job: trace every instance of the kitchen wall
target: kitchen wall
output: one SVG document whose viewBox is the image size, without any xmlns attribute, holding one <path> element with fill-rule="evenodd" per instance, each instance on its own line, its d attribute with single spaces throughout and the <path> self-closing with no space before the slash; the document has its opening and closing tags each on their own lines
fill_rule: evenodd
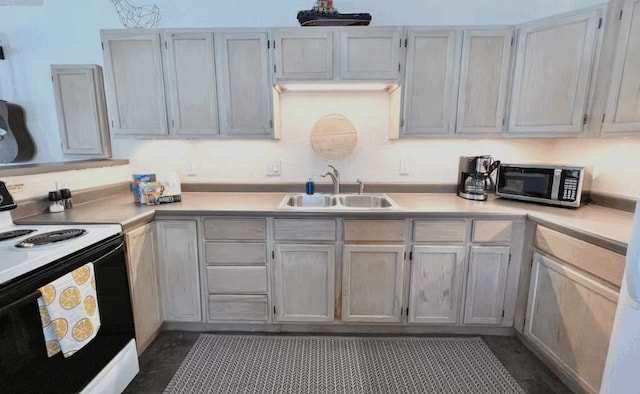
<svg viewBox="0 0 640 394">
<path fill-rule="evenodd" d="M 636 153 L 640 147 L 640 139 L 484 140 L 389 140 L 386 135 L 388 98 L 384 93 L 354 93 L 326 94 L 290 93 L 282 97 L 282 136 L 281 140 L 235 141 L 164 140 L 150 141 L 116 138 L 113 144 L 114 158 L 129 158 L 131 166 L 87 171 L 73 177 L 72 188 L 92 187 L 96 179 L 121 180 L 128 172 L 176 169 L 184 181 L 221 182 L 303 182 L 310 176 L 317 177 L 327 164 L 312 151 L 308 136 L 316 120 L 326 114 L 339 113 L 350 119 L 358 132 L 358 144 L 352 155 L 335 164 L 342 172 L 344 181 L 351 181 L 358 177 L 368 182 L 455 183 L 458 155 L 489 154 L 504 161 L 573 163 L 593 166 L 595 178 L 593 190 L 636 198 L 640 191 L 640 183 L 628 184 L 633 170 L 640 165 Z M 122 27 L 110 0 L 80 1 L 45 1 L 43 6 L 0 6 L 0 45 L 4 46 L 7 60 L 0 60 L 0 98 L 18 103 L 26 109 L 28 126 L 38 145 L 37 162 L 60 161 L 59 140 L 49 69 L 50 64 L 103 64 L 99 41 L 99 29 Z M 373 17 L 372 25 L 505 24 L 513 24 L 602 3 L 598 0 L 539 0 L 534 2 L 523 0 L 453 0 L 445 2 L 433 0 L 408 0 L 392 2 L 377 0 L 337 1 L 334 5 L 342 12 L 370 12 Z M 313 0 L 265 2 L 243 0 L 231 2 L 148 0 L 129 0 L 133 5 L 156 4 L 162 13 L 159 27 L 206 27 L 295 26 L 297 10 L 311 8 Z M 38 192 L 57 175 L 45 175 L 13 178 L 26 185 L 25 196 Z M 281 161 L 282 173 L 281 177 L 266 177 L 265 166 L 272 161 Z M 399 162 L 402 158 L 409 163 L 409 175 L 399 175 Z"/>
</svg>

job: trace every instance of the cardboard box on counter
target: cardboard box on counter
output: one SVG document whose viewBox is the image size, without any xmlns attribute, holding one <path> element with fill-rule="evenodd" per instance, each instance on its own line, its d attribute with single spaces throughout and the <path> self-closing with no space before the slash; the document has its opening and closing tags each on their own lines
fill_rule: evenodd
<svg viewBox="0 0 640 394">
<path fill-rule="evenodd" d="M 133 189 L 134 195 L 134 202 L 147 205 L 157 205 L 162 203 L 181 202 L 181 188 L 179 176 L 174 172 L 168 172 L 156 174 L 134 174 L 134 185 Z"/>
</svg>

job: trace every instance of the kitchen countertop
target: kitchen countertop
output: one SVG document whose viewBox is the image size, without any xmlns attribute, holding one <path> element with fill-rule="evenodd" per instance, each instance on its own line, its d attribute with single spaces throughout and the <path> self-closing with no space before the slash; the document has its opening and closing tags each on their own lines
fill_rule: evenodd
<svg viewBox="0 0 640 394">
<path fill-rule="evenodd" d="M 631 233 L 633 213 L 595 205 L 586 205 L 576 209 L 560 208 L 490 197 L 488 201 L 473 201 L 462 199 L 451 193 L 387 193 L 400 206 L 400 210 L 379 212 L 351 210 L 309 209 L 276 209 L 286 193 L 231 193 L 182 193 L 182 202 L 150 206 L 134 205 L 131 193 L 125 193 L 75 206 L 70 210 L 58 213 L 46 213 L 19 219 L 18 224 L 50 224 L 73 223 L 83 224 L 110 223 L 121 224 L 126 231 L 151 221 L 156 217 L 179 216 L 226 215 L 299 216 L 379 217 L 451 217 L 460 216 L 491 217 L 517 217 L 526 215 L 534 221 L 620 253 L 625 253 Z"/>
</svg>

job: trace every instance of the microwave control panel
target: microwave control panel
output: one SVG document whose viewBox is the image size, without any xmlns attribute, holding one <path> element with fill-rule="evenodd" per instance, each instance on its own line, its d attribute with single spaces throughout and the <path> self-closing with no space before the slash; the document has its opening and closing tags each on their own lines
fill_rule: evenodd
<svg viewBox="0 0 640 394">
<path fill-rule="evenodd" d="M 562 186 L 559 193 L 558 200 L 565 201 L 576 201 L 577 193 L 580 180 L 580 170 L 563 170 L 561 177 L 561 184 Z"/>
</svg>

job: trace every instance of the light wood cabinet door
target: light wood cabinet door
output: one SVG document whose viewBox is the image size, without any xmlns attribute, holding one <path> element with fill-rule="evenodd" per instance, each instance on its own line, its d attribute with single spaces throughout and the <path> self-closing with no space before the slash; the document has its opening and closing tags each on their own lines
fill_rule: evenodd
<svg viewBox="0 0 640 394">
<path fill-rule="evenodd" d="M 274 278 L 276 321 L 334 321 L 335 279 L 335 245 L 283 244 L 275 244 Z"/>
<path fill-rule="evenodd" d="M 198 259 L 196 222 L 189 220 L 160 220 L 156 223 L 159 269 L 164 319 L 168 321 L 201 321 L 200 289 Z"/>
<path fill-rule="evenodd" d="M 464 32 L 457 112 L 456 133 L 473 135 L 480 134 L 499 134 L 504 130 L 508 82 L 509 82 L 513 35 L 513 29 L 502 29 L 500 30 L 470 30 Z"/>
<path fill-rule="evenodd" d="M 568 16 L 554 17 L 526 25 L 519 29 L 510 111 L 510 115 L 508 132 L 514 135 L 577 135 L 582 132 L 586 114 L 590 80 L 598 35 L 598 27 L 602 12 L 601 8 Z"/>
<path fill-rule="evenodd" d="M 263 137 L 272 135 L 271 117 L 272 89 L 270 82 L 268 51 L 268 33 L 264 31 L 246 31 L 221 31 L 215 33 L 215 37 L 218 86 L 218 97 L 220 121 L 220 129 L 222 136 L 231 137 L 253 136 L 258 137 Z"/>
<path fill-rule="evenodd" d="M 400 80 L 401 73 L 402 29 L 393 27 L 368 27 L 366 28 L 348 28 L 340 31 L 340 79 L 345 80 L 386 80 L 393 81 Z"/>
<path fill-rule="evenodd" d="M 637 134 L 640 129 L 640 0 L 626 0 L 624 5 L 614 61 L 608 99 L 606 107 L 606 112 L 602 129 L 602 134 Z"/>
<path fill-rule="evenodd" d="M 142 353 L 155 338 L 163 321 L 163 316 L 161 308 L 158 281 L 158 272 L 156 253 L 156 242 L 153 222 L 125 234 L 127 249 L 127 266 L 135 329 L 138 354 Z"/>
<path fill-rule="evenodd" d="M 573 377 L 587 392 L 597 393 L 600 387 L 611 333 L 615 315 L 618 293 L 576 270 L 551 258 L 535 253 L 532 268 L 525 334 L 542 352 L 548 356 L 566 373 Z"/>
<path fill-rule="evenodd" d="M 409 307 L 409 323 L 426 323 L 449 324 L 457 323 L 463 275 L 464 246 L 414 246 L 411 270 L 411 277 Z"/>
<path fill-rule="evenodd" d="M 276 29 L 274 33 L 275 71 L 276 82 L 296 80 L 308 81 L 319 80 L 329 80 L 333 78 L 333 31 L 324 28 L 304 27 L 306 28 Z"/>
<path fill-rule="evenodd" d="M 405 247 L 398 245 L 344 245 L 343 249 L 342 298 L 342 320 L 349 322 L 400 322 L 402 318 L 402 306 L 404 271 L 404 259 Z"/>
<path fill-rule="evenodd" d="M 102 73 L 102 68 L 97 65 L 52 65 L 51 70 L 58 120 L 62 151 L 63 155 L 90 157 L 111 157 L 111 148 Z"/>
<path fill-rule="evenodd" d="M 464 324 L 498 325 L 502 322 L 504 299 L 506 287 L 510 248 L 506 246 L 471 246 L 468 271 L 464 317 Z"/>
<path fill-rule="evenodd" d="M 192 137 L 217 135 L 219 134 L 216 79 L 213 33 L 209 32 L 170 32 L 165 35 L 167 55 L 167 93 L 170 111 L 169 116 L 173 134 L 177 136 L 187 136 Z"/>
<path fill-rule="evenodd" d="M 127 31 L 102 31 L 102 40 L 105 63 L 109 115 L 112 131 L 116 134 L 124 135 L 161 136 L 168 134 L 160 35 L 154 32 L 134 32 Z"/>
<path fill-rule="evenodd" d="M 461 41 L 461 32 L 453 30 L 438 30 L 431 28 L 411 28 L 408 33 L 406 74 L 405 79 L 404 118 L 403 134 L 407 136 L 432 135 L 446 135 L 454 132 L 455 126 L 455 110 L 457 95 Z"/>
</svg>

